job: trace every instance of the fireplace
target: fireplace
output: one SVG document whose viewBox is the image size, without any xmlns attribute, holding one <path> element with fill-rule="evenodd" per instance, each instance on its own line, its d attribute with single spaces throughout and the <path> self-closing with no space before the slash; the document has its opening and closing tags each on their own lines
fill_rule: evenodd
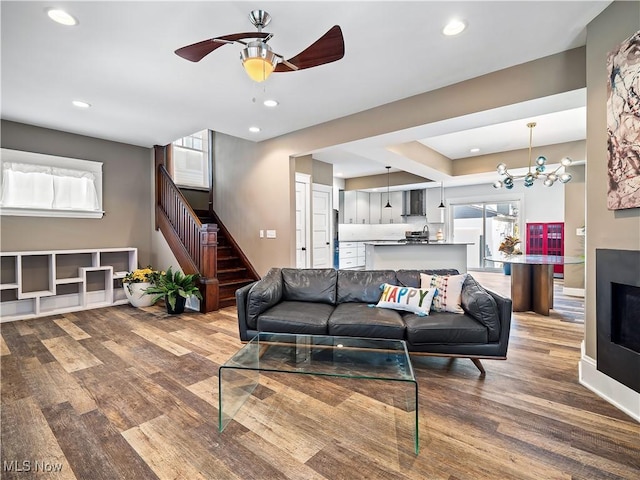
<svg viewBox="0 0 640 480">
<path fill-rule="evenodd" d="M 607 375 L 637 392 L 640 393 L 640 335 L 640 251 L 601 249 L 596 249 L 597 359 L 597 369 Z"/>
</svg>

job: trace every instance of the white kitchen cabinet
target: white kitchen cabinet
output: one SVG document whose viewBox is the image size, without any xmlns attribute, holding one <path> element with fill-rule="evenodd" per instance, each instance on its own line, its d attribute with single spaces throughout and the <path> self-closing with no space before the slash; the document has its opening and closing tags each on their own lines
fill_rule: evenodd
<svg viewBox="0 0 640 480">
<path fill-rule="evenodd" d="M 357 222 L 355 223 L 362 224 L 370 224 L 369 213 L 369 205 L 370 197 L 368 192 L 356 191 L 356 208 Z"/>
<path fill-rule="evenodd" d="M 137 249 L 126 247 L 99 249 L 10 252 L 1 252 L 0 309 L 0 317 L 3 322 L 128 303 L 121 284 L 126 273 L 137 269 Z"/>
<path fill-rule="evenodd" d="M 344 208 L 343 223 L 348 224 L 353 224 L 357 223 L 357 200 L 356 191 L 344 191 Z"/>
<path fill-rule="evenodd" d="M 377 192 L 373 192 L 369 194 L 369 218 L 371 224 L 378 224 L 382 223 L 381 210 L 382 206 L 381 202 L 382 200 L 381 193 Z"/>
<path fill-rule="evenodd" d="M 391 208 L 385 208 L 387 201 L 387 194 L 385 193 L 381 195 L 381 199 L 382 211 L 381 216 L 383 224 L 389 224 L 393 223 L 396 224 L 404 222 L 403 213 L 403 208 L 404 192 L 400 191 L 394 191 L 389 193 L 389 203 L 391 204 Z"/>
<path fill-rule="evenodd" d="M 364 242 L 339 242 L 339 269 L 364 268 L 365 262 L 365 251 Z"/>
</svg>

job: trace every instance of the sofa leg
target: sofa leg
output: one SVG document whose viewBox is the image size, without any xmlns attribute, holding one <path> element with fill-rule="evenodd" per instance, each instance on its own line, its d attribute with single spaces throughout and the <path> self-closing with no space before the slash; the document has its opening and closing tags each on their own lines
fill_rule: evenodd
<svg viewBox="0 0 640 480">
<path fill-rule="evenodd" d="M 473 362 L 473 363 L 478 369 L 481 373 L 481 375 L 485 375 L 486 373 L 484 368 L 480 360 L 481 359 L 474 358 L 469 359 Z"/>
</svg>

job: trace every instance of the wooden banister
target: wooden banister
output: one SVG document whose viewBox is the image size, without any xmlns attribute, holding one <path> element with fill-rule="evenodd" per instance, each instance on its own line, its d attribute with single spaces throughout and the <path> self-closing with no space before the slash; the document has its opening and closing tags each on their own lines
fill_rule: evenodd
<svg viewBox="0 0 640 480">
<path fill-rule="evenodd" d="M 218 309 L 219 297 L 219 286 L 216 269 L 217 261 L 217 240 L 218 226 L 214 224 L 202 224 L 182 193 L 173 181 L 165 166 L 168 147 L 156 147 L 155 152 L 156 176 L 156 229 L 160 229 L 185 274 L 200 274 L 200 288 L 203 298 L 200 311 L 204 313 Z"/>
</svg>

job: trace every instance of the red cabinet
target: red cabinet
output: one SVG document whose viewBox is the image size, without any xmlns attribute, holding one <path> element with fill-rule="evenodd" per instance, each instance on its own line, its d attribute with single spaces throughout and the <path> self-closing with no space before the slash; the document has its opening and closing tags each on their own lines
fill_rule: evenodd
<svg viewBox="0 0 640 480">
<path fill-rule="evenodd" d="M 539 255 L 564 256 L 564 223 L 559 222 L 555 223 L 527 223 L 526 254 Z M 554 268 L 554 273 L 559 274 L 563 274 L 563 265 L 556 265 Z"/>
</svg>

